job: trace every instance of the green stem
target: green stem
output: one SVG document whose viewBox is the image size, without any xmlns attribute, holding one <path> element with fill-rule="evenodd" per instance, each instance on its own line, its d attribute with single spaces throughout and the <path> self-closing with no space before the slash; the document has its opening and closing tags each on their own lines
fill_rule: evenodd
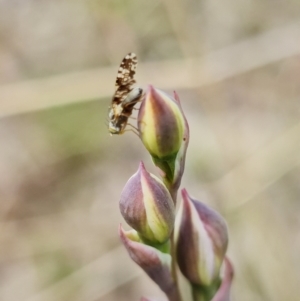
<svg viewBox="0 0 300 301">
<path fill-rule="evenodd" d="M 201 287 L 193 286 L 192 289 L 193 300 L 196 301 L 207 301 L 211 300 L 210 295 L 208 291 L 202 289 Z"/>
<path fill-rule="evenodd" d="M 218 283 L 215 283 L 208 287 L 200 286 L 196 285 L 192 285 L 192 289 L 193 301 L 209 301 L 212 299 L 216 292 L 218 287 Z"/>
</svg>

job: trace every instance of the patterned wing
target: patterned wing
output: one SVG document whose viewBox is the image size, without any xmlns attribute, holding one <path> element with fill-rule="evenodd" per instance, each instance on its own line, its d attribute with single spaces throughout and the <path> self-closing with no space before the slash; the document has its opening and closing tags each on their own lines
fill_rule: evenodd
<svg viewBox="0 0 300 301">
<path fill-rule="evenodd" d="M 115 86 L 116 86 L 116 90 L 112 100 L 112 103 L 116 105 L 122 103 L 129 93 L 133 88 L 134 87 L 132 87 L 135 82 L 134 76 L 135 76 L 136 69 L 137 65 L 137 58 L 135 53 L 130 53 L 126 55 L 122 61 L 118 70 Z"/>
</svg>

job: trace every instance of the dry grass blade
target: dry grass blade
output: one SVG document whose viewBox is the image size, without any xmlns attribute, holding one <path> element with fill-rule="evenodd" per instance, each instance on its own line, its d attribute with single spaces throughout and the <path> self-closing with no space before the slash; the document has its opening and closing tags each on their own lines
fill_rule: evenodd
<svg viewBox="0 0 300 301">
<path fill-rule="evenodd" d="M 145 63 L 139 65 L 139 83 L 151 83 L 165 89 L 195 88 L 220 81 L 289 57 L 295 56 L 300 53 L 300 24 L 297 22 L 285 27 L 269 31 L 206 55 L 202 58 L 188 59 L 177 61 L 168 61 L 156 63 Z M 113 88 L 112 80 L 115 78 L 116 66 L 56 76 L 45 79 L 30 80 L 25 82 L 11 84 L 0 87 L 0 111 L 2 117 L 32 111 L 45 109 L 50 107 L 108 97 L 112 96 Z"/>
</svg>

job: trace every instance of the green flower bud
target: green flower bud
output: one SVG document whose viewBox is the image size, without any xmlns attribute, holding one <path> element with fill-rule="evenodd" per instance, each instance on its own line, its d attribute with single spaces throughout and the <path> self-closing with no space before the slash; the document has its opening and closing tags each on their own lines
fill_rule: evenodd
<svg viewBox="0 0 300 301">
<path fill-rule="evenodd" d="M 175 236 L 176 254 L 178 265 L 182 273 L 193 285 L 207 287 L 212 285 L 215 289 L 220 279 L 220 269 L 227 249 L 228 241 L 228 235 L 226 223 L 222 216 L 204 204 L 191 198 L 185 189 L 182 192 L 183 201 L 180 206 L 179 211 L 176 217 L 175 228 Z"/>
<path fill-rule="evenodd" d="M 164 182 L 168 185 L 174 183 L 174 176 L 176 173 L 176 165 L 181 166 L 181 162 L 177 164 L 177 156 L 182 147 L 183 143 L 188 140 L 188 128 L 187 123 L 181 109 L 177 95 L 175 95 L 175 99 L 162 91 L 156 89 L 151 86 L 149 86 L 139 110 L 138 121 L 138 125 L 140 137 L 144 145 L 151 155 L 154 162 L 161 170 L 163 173 Z"/>
<path fill-rule="evenodd" d="M 150 86 L 149 87 L 139 110 L 138 123 L 140 136 L 145 146 L 152 156 L 159 158 L 171 157 L 177 154 L 180 148 L 182 142 L 184 127 L 184 119 L 180 109 L 174 99 L 165 93 Z"/>
<path fill-rule="evenodd" d="M 174 227 L 175 214 L 175 210 L 171 195 L 161 180 L 155 176 L 147 172 L 142 162 L 140 164 L 138 171 L 127 182 L 121 194 L 120 203 L 120 211 L 127 223 L 138 232 L 141 239 L 150 244 L 162 244 L 168 240 Z"/>
</svg>

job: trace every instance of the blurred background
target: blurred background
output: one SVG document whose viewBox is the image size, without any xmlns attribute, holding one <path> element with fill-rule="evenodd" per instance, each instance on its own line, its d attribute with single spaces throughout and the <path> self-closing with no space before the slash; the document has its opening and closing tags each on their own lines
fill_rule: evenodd
<svg viewBox="0 0 300 301">
<path fill-rule="evenodd" d="M 110 137 L 107 130 L 107 113 L 113 91 L 117 69 L 123 57 L 131 50 L 138 54 L 137 80 L 140 86 L 154 85 L 169 92 L 177 90 L 190 125 L 191 135 L 183 184 L 191 194 L 219 211 L 227 220 L 230 232 L 229 255 L 235 267 L 235 277 L 232 289 L 233 301 L 292 301 L 299 300 L 300 286 L 300 66 L 300 2 L 296 0 L 212 0 L 206 1 L 184 0 L 85 0 L 0 0 L 0 252 L 0 301 L 81 301 L 138 300 L 142 295 L 165 300 L 163 295 L 129 258 L 118 238 L 117 229 L 120 222 L 124 223 L 118 208 L 120 192 L 129 177 L 136 171 L 139 161 L 143 160 L 150 171 L 154 171 L 149 157 L 137 137 L 130 132 L 118 137 Z"/>
</svg>

